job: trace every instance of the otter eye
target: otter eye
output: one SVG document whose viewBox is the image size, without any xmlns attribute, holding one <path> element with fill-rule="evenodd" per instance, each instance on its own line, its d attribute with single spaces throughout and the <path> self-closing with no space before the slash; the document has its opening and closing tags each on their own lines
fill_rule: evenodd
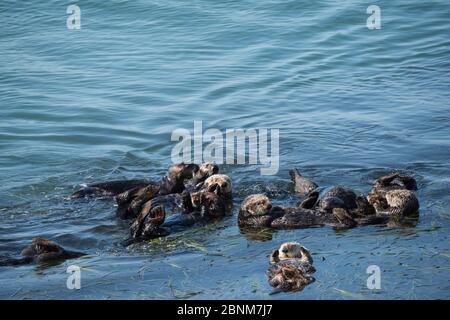
<svg viewBox="0 0 450 320">
<path fill-rule="evenodd" d="M 286 248 L 282 249 L 282 252 L 286 254 L 287 252 L 288 254 L 288 249 L 284 249 Z"/>
</svg>

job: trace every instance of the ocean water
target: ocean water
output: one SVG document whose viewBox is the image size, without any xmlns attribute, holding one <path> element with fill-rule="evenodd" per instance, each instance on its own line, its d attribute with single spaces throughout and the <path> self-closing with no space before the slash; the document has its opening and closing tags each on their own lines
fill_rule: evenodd
<svg viewBox="0 0 450 320">
<path fill-rule="evenodd" d="M 80 1 L 81 30 L 67 29 L 67 1 L 0 1 L 0 254 L 16 254 L 36 236 L 48 237 L 68 248 L 88 252 L 86 257 L 50 266 L 0 267 L 0 299 L 441 299 L 450 299 L 450 38 L 450 3 L 446 1 L 356 1 L 255 0 L 233 1 L 180 0 Z M 126 249 L 118 243 L 128 234 L 127 223 L 115 217 L 114 200 L 72 201 L 66 198 L 82 184 L 124 178 L 159 178 L 171 163 L 171 133 L 178 128 L 193 130 L 194 121 L 203 121 L 203 128 L 279 128 L 280 169 L 275 176 L 262 176 L 258 165 L 223 165 L 220 170 L 232 177 L 234 188 L 234 208 L 231 215 L 220 222 Z M 371 226 L 337 232 L 328 227 L 255 234 L 243 233 L 236 224 L 237 211 L 244 196 L 263 191 L 281 203 L 296 203 L 287 171 L 295 166 L 322 186 L 346 185 L 367 193 L 374 178 L 397 169 L 415 176 L 419 183 L 420 217 L 415 225 L 396 227 Z M 309 248 L 315 261 L 316 281 L 301 292 L 268 296 L 270 289 L 265 277 L 269 253 L 285 241 L 297 240 Z M 81 290 L 66 289 L 66 268 L 73 264 L 82 267 Z M 368 30 L 366 9 L 371 3 L 381 7 L 381 30 Z M 368 290 L 366 268 L 377 264 L 381 270 L 381 290 Z"/>
</svg>

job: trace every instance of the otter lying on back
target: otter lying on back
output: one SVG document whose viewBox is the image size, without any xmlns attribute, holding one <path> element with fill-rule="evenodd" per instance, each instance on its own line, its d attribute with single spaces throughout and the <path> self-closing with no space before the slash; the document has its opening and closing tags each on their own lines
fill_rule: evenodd
<svg viewBox="0 0 450 320">
<path fill-rule="evenodd" d="M 130 226 L 130 238 L 123 243 L 126 245 L 143 240 L 167 235 L 171 233 L 185 228 L 197 223 L 204 223 L 224 216 L 229 209 L 229 205 L 232 193 L 232 185 L 229 177 L 222 174 L 204 174 L 205 170 L 203 170 L 202 178 L 206 178 L 206 180 L 196 184 L 197 191 L 192 191 L 186 190 L 181 193 L 177 193 L 159 196 L 154 197 L 144 203 L 141 198 L 137 203 L 134 199 L 132 202 L 137 204 L 129 206 L 137 216 Z M 218 168 L 206 164 L 199 168 L 209 168 L 210 172 L 218 172 Z"/>
<path fill-rule="evenodd" d="M 179 231 L 198 223 L 205 223 L 225 216 L 226 212 L 226 207 L 225 200 L 215 193 L 207 191 L 199 191 L 191 194 L 184 192 L 182 196 L 184 205 L 183 209 L 166 218 L 166 213 L 163 205 L 159 205 L 152 207 L 151 204 L 145 206 L 137 218 L 132 223 L 130 227 L 130 238 L 122 243 L 126 246 L 133 243 L 169 235 L 174 232 Z"/>
<path fill-rule="evenodd" d="M 291 175 L 295 184 L 295 190 L 305 191 L 310 190 L 298 207 L 292 207 L 272 206 L 268 197 L 262 194 L 251 195 L 242 202 L 238 218 L 239 226 L 260 227 L 267 227 L 278 229 L 300 228 L 329 225 L 335 228 L 350 228 L 358 225 L 385 224 L 393 217 L 403 217 L 416 213 L 419 208 L 419 203 L 413 191 L 418 187 L 414 178 L 394 173 L 376 180 L 372 191 L 367 198 L 354 192 L 350 189 L 339 186 L 329 189 L 321 195 L 317 189 L 317 185 L 310 180 L 300 176 L 297 170 L 292 170 Z"/>
<path fill-rule="evenodd" d="M 159 183 L 146 180 L 125 180 L 115 181 L 93 184 L 76 192 L 71 195 L 71 198 L 96 197 L 113 197 L 130 190 L 137 190 L 141 188 L 144 188 L 150 185 L 155 188 L 159 188 L 158 192 L 160 195 L 181 192 L 185 189 L 184 181 L 188 179 L 192 179 L 199 170 L 199 166 L 195 164 L 189 164 L 181 163 L 170 167 L 167 173 Z"/>
<path fill-rule="evenodd" d="M 314 277 L 311 275 L 316 271 L 313 265 L 313 260 L 308 250 L 296 242 L 288 242 L 281 245 L 279 249 L 272 252 L 270 259 L 270 265 L 266 273 L 270 285 L 275 288 L 271 293 L 272 294 L 280 292 L 295 291 L 300 291 L 307 285 L 315 281 Z"/>
<path fill-rule="evenodd" d="M 40 237 L 33 239 L 32 243 L 24 249 L 23 249 L 21 253 L 23 257 L 22 258 L 0 257 L 0 266 L 11 266 L 27 264 L 34 263 L 42 263 L 46 262 L 70 259 L 77 258 L 85 255 L 84 253 L 66 250 L 54 242 Z"/>
<path fill-rule="evenodd" d="M 241 205 L 238 217 L 238 222 L 240 226 L 257 227 L 268 227 L 276 229 L 286 229 L 303 228 L 315 226 L 323 226 L 328 225 L 338 229 L 345 228 L 350 228 L 359 225 L 376 224 L 386 222 L 385 218 L 373 216 L 374 215 L 361 218 L 353 217 L 346 209 L 340 208 L 333 208 L 330 213 L 323 213 L 315 209 L 307 209 L 299 207 L 292 207 L 272 206 L 269 198 L 263 194 L 249 195 Z"/>
<path fill-rule="evenodd" d="M 164 205 L 166 213 L 175 212 L 179 211 L 183 209 L 183 200 L 181 194 L 184 190 L 193 191 L 204 188 L 206 186 L 209 188 L 217 187 L 220 189 L 226 189 L 220 184 L 225 182 L 215 176 L 225 176 L 217 174 L 219 170 L 216 164 L 206 163 L 200 166 L 196 165 L 191 165 L 179 164 L 170 168 L 167 181 L 177 181 L 176 184 L 178 187 L 170 189 L 159 185 L 149 185 L 145 187 L 140 187 L 132 189 L 117 195 L 116 199 L 118 206 L 117 215 L 123 219 L 136 218 L 144 206 L 154 207 L 158 205 Z M 191 184 L 185 183 L 187 180 L 191 180 Z M 230 189 L 231 191 L 231 182 L 229 185 Z"/>
<path fill-rule="evenodd" d="M 413 215 L 419 211 L 419 202 L 414 191 L 417 190 L 417 184 L 415 179 L 411 177 L 401 175 L 395 172 L 377 179 L 374 183 L 372 191 L 368 195 L 368 200 L 370 204 L 374 206 L 378 214 L 387 214 L 401 217 Z"/>
</svg>

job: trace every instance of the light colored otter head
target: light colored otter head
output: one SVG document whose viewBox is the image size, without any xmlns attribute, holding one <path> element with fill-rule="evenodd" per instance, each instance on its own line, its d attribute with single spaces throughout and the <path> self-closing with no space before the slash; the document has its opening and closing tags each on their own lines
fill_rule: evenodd
<svg viewBox="0 0 450 320">
<path fill-rule="evenodd" d="M 419 209 L 419 202 L 414 192 L 404 189 L 398 190 L 391 190 L 386 193 L 386 200 L 389 206 L 389 210 L 390 214 L 402 216 L 407 216 L 415 214 Z"/>
<path fill-rule="evenodd" d="M 213 192 L 220 196 L 224 198 L 231 198 L 232 194 L 232 187 L 231 180 L 227 175 L 219 174 L 215 174 L 208 178 L 207 178 L 204 184 L 203 189 L 209 192 Z"/>
<path fill-rule="evenodd" d="M 287 242 L 282 244 L 278 250 L 279 251 L 278 258 L 281 260 L 290 259 L 294 259 L 292 258 L 298 259 L 303 262 L 307 262 L 311 264 L 313 263 L 313 260 L 308 250 L 297 242 Z"/>
<path fill-rule="evenodd" d="M 271 209 L 272 209 L 272 205 L 269 198 L 266 195 L 262 194 L 256 194 L 248 196 L 241 205 L 240 211 L 245 213 L 249 215 L 259 216 L 268 214 Z"/>
</svg>

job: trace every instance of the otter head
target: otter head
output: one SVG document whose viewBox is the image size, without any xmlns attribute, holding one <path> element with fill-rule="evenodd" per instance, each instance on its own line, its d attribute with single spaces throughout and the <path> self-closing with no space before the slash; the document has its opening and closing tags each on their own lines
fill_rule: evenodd
<svg viewBox="0 0 450 320">
<path fill-rule="evenodd" d="M 62 252 L 65 250 L 63 248 L 54 242 L 41 237 L 38 237 L 33 239 L 32 244 L 22 250 L 22 255 L 25 256 L 37 256 L 44 253 L 48 253 L 55 252 L 53 253 Z"/>
<path fill-rule="evenodd" d="M 263 194 L 254 194 L 256 195 L 251 195 L 246 198 L 241 205 L 240 211 L 250 216 L 260 216 L 268 214 L 272 208 L 272 204 L 267 196 Z"/>
<path fill-rule="evenodd" d="M 33 238 L 32 244 L 25 248 L 21 253 L 24 257 L 35 259 L 33 260 L 40 263 L 42 262 L 46 262 L 54 260 L 61 260 L 66 259 L 77 258 L 85 255 L 84 253 L 66 250 L 54 242 L 50 240 L 41 237 Z"/>
<path fill-rule="evenodd" d="M 218 174 L 219 170 L 218 166 L 212 163 L 205 163 L 201 165 L 200 166 L 198 170 L 195 174 L 194 177 L 194 181 L 196 185 L 203 183 L 205 180 L 213 175 Z"/>
<path fill-rule="evenodd" d="M 402 190 L 391 190 L 386 193 L 386 200 L 388 204 L 389 208 L 389 212 L 391 215 L 406 216 L 416 214 L 419 209 L 419 202 L 414 192 L 409 190 L 404 189 Z"/>
<path fill-rule="evenodd" d="M 308 250 L 307 249 L 296 242 L 286 242 L 288 243 L 283 243 L 278 250 L 279 254 L 278 253 L 278 258 L 281 260 L 290 259 L 294 259 L 292 258 L 298 259 L 303 262 L 307 262 L 311 264 L 313 263 L 313 260 Z"/>
<path fill-rule="evenodd" d="M 249 196 L 245 198 L 241 205 L 238 216 L 238 224 L 241 226 L 248 226 L 254 228 L 266 227 L 270 227 L 272 222 L 277 218 L 281 216 L 285 213 L 284 208 L 279 206 L 272 206 L 271 202 L 267 196 L 263 194 L 255 194 Z"/>
<path fill-rule="evenodd" d="M 230 199 L 232 195 L 232 187 L 231 180 L 228 176 L 221 174 L 216 174 L 206 179 L 206 180 L 204 184 L 203 189 L 209 192 L 213 192 L 217 194 L 217 195 L 226 199 Z"/>
<path fill-rule="evenodd" d="M 200 208 L 202 199 L 202 192 L 192 192 L 190 196 L 191 196 L 191 202 L 194 208 L 195 209 Z"/>
<path fill-rule="evenodd" d="M 334 196 L 325 196 L 325 197 L 319 200 L 318 207 L 319 211 L 323 212 L 327 212 L 330 213 L 335 208 L 346 208 L 346 204 L 345 203 L 341 198 Z"/>
</svg>

